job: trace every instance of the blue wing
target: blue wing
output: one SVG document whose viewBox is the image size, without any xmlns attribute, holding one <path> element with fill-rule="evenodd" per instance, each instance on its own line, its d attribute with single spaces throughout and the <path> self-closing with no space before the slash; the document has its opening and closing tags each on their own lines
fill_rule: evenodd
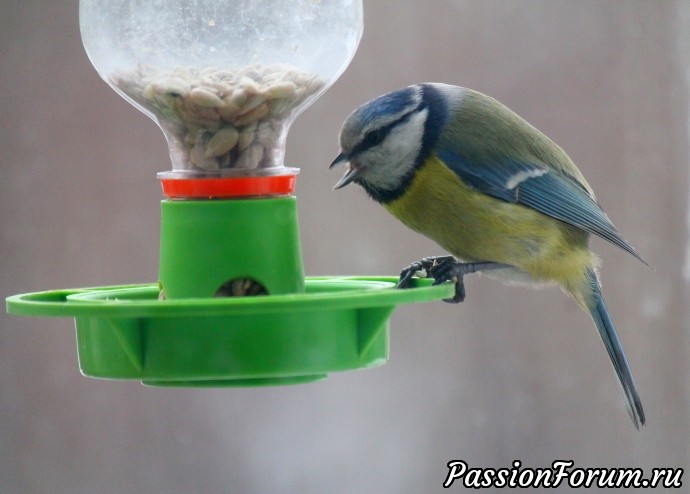
<svg viewBox="0 0 690 494">
<path fill-rule="evenodd" d="M 509 202 L 523 205 L 600 237 L 623 249 L 643 262 L 647 264 L 628 242 L 621 236 L 607 216 L 587 190 L 573 177 L 540 164 L 504 160 L 488 166 L 477 166 L 452 151 L 440 149 L 437 153 L 440 159 L 467 184 L 473 188 L 493 197 Z"/>
</svg>

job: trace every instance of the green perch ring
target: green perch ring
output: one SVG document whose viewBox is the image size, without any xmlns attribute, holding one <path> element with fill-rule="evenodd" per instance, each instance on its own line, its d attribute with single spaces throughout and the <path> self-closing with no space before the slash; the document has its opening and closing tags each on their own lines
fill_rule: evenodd
<svg viewBox="0 0 690 494">
<path fill-rule="evenodd" d="M 160 283 L 48 291 L 11 296 L 6 301 L 8 313 L 23 316 L 71 317 L 75 318 L 80 370 L 86 377 L 137 380 L 151 386 L 219 387 L 228 386 L 262 386 L 306 383 L 323 379 L 331 372 L 369 368 L 385 364 L 389 355 L 389 319 L 397 305 L 444 299 L 454 294 L 454 284 L 431 286 L 431 280 L 415 280 L 411 289 L 396 289 L 397 277 L 304 277 L 295 196 L 283 195 L 294 186 L 295 169 L 287 169 L 294 177 L 287 189 L 275 190 L 263 180 L 284 184 L 286 174 L 252 177 L 251 184 L 238 184 L 243 178 L 199 179 L 192 185 L 161 174 L 166 200 L 162 201 L 161 230 Z M 261 288 L 242 296 L 236 288 L 255 285 Z M 269 196 L 255 197 L 246 187 L 257 187 Z"/>
<path fill-rule="evenodd" d="M 307 278 L 304 293 L 298 294 L 244 297 L 184 299 L 160 301 L 158 284 L 50 291 L 11 296 L 7 300 L 7 311 L 17 316 L 75 317 L 80 370 L 86 377 L 137 380 L 152 386 L 255 386 L 305 383 L 325 378 L 329 372 L 369 368 L 384 364 L 388 360 L 389 319 L 396 305 L 440 299 L 452 295 L 453 284 L 430 286 L 431 280 L 416 280 L 416 287 L 404 290 L 395 288 L 397 277 L 349 277 L 345 278 Z"/>
</svg>

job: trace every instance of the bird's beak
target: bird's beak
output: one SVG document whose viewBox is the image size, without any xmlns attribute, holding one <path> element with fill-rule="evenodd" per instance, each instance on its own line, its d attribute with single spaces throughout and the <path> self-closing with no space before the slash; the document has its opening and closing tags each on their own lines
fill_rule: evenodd
<svg viewBox="0 0 690 494">
<path fill-rule="evenodd" d="M 335 185 L 332 190 L 336 190 L 339 189 L 349 184 L 358 177 L 360 171 L 360 167 L 354 162 L 350 161 L 350 166 L 348 170 Z M 347 157 L 341 152 L 331 164 L 328 169 L 330 169 L 345 162 L 349 161 Z"/>
</svg>

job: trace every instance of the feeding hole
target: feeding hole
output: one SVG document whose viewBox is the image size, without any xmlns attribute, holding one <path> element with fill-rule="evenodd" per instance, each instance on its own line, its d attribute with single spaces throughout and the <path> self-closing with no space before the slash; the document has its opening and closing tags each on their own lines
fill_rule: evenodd
<svg viewBox="0 0 690 494">
<path fill-rule="evenodd" d="M 222 284 L 215 293 L 214 297 L 238 297 L 247 296 L 268 295 L 268 292 L 262 284 L 250 278 L 238 278 L 236 279 L 230 280 Z"/>
</svg>

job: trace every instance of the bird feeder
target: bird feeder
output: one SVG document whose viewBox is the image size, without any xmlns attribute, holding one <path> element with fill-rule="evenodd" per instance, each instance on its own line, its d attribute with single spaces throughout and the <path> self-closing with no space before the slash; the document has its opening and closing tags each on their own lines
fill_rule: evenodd
<svg viewBox="0 0 690 494">
<path fill-rule="evenodd" d="M 158 174 L 162 187 L 159 277 L 158 283 L 49 291 L 12 296 L 7 299 L 7 311 L 16 315 L 75 317 L 80 369 L 88 377 L 138 380 L 153 386 L 248 386 L 304 383 L 324 378 L 329 372 L 372 367 L 388 361 L 389 318 L 397 304 L 443 299 L 452 294 L 453 286 L 432 286 L 423 280 L 410 290 L 395 289 L 396 277 L 304 277 L 294 186 L 299 169 L 284 166 L 285 141 L 293 120 L 337 80 L 355 53 L 362 31 L 362 0 L 224 0 L 80 0 L 80 27 L 86 52 L 101 77 L 124 98 L 155 121 L 163 131 L 169 146 L 172 169 Z"/>
</svg>

